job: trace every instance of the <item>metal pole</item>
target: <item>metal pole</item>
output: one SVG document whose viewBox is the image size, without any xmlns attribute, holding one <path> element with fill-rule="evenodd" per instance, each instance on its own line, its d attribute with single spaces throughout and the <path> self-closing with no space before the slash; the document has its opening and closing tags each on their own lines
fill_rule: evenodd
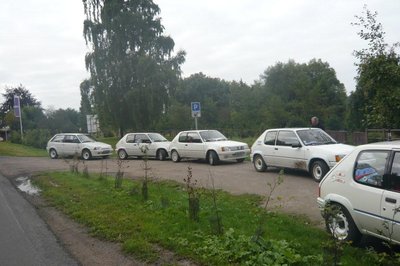
<svg viewBox="0 0 400 266">
<path fill-rule="evenodd" d="M 195 129 L 198 130 L 197 117 L 196 115 L 195 118 Z"/>
<path fill-rule="evenodd" d="M 19 116 L 20 120 L 20 126 L 21 136 L 21 140 L 23 140 L 23 134 L 22 119 L 22 112 L 20 112 L 20 118 Z"/>
</svg>

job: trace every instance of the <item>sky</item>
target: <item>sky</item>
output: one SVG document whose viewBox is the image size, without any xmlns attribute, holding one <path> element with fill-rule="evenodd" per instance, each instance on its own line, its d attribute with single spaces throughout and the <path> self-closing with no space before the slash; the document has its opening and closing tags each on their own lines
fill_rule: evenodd
<svg viewBox="0 0 400 266">
<path fill-rule="evenodd" d="M 184 77 L 200 72 L 210 77 L 223 79 L 229 81 L 243 81 L 250 85 L 257 81 L 267 68 L 279 62 L 287 62 L 291 59 L 298 63 L 306 63 L 315 58 L 328 63 L 336 71 L 337 77 L 344 85 L 348 93 L 355 90 L 356 62 L 353 51 L 368 47 L 366 43 L 356 33 L 361 29 L 350 24 L 356 21 L 355 15 L 362 15 L 364 4 L 369 10 L 378 12 L 378 21 L 382 23 L 386 36 L 386 42 L 390 44 L 400 41 L 400 0 L 202 0 L 153 0 L 161 9 L 160 18 L 165 29 L 164 34 L 172 37 L 175 42 L 175 51 L 186 50 L 186 60 L 182 67 Z M 45 109 L 71 108 L 79 110 L 80 104 L 80 83 L 90 76 L 85 67 L 85 54 L 90 51 L 84 40 L 83 31 L 84 12 L 82 0 L 0 0 L 0 94 L 4 93 L 6 88 L 11 88 L 22 85 L 40 102 Z M 0 104 L 5 100 L 0 96 Z"/>
</svg>

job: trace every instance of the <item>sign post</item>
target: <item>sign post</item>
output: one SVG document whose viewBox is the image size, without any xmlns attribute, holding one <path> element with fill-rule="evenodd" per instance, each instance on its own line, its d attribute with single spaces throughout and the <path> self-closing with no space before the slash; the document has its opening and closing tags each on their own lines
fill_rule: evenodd
<svg viewBox="0 0 400 266">
<path fill-rule="evenodd" d="M 23 139 L 23 132 L 22 121 L 22 117 L 20 103 L 20 96 L 16 95 L 14 95 L 14 101 L 13 105 L 14 109 L 14 113 L 15 117 L 18 117 L 20 121 L 20 125 L 21 139 Z"/>
<path fill-rule="evenodd" d="M 191 109 L 192 117 L 196 118 L 195 119 L 195 129 L 198 130 L 197 122 L 197 118 L 200 117 L 201 117 L 201 107 L 200 102 L 191 102 Z"/>
</svg>

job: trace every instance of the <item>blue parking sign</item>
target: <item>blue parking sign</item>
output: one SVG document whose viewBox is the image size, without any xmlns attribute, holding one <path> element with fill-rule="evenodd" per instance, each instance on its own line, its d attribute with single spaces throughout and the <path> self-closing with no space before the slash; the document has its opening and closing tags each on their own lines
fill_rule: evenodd
<svg viewBox="0 0 400 266">
<path fill-rule="evenodd" d="M 201 115 L 201 107 L 200 102 L 191 102 L 191 105 L 192 117 L 200 117 Z"/>
</svg>

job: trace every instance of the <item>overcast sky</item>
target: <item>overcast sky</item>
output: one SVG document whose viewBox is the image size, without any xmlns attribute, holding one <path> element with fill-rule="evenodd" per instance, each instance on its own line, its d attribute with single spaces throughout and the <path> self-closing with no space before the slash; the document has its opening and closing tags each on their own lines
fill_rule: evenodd
<svg viewBox="0 0 400 266">
<path fill-rule="evenodd" d="M 251 85 L 270 66 L 292 59 L 299 63 L 305 63 L 314 58 L 321 59 L 335 69 L 339 80 L 344 84 L 348 92 L 355 90 L 356 60 L 351 52 L 367 46 L 357 35 L 359 28 L 350 25 L 357 20 L 353 16 L 362 14 L 364 3 L 372 11 L 378 11 L 378 21 L 382 23 L 389 45 L 400 40 L 400 0 L 254 0 L 155 0 L 161 9 L 162 24 L 165 28 L 165 34 L 171 36 L 175 42 L 175 50 L 183 50 L 187 52 L 186 61 L 182 67 L 184 78 L 200 71 L 211 77 L 237 81 L 241 80 Z M 85 68 L 84 57 L 88 51 L 82 32 L 84 15 L 82 0 L 0 0 L 0 93 L 4 93 L 6 87 L 14 87 L 21 84 L 31 92 L 35 98 L 42 102 L 43 108 L 73 108 L 78 110 L 80 105 L 80 96 L 79 85 L 89 75 Z"/>
</svg>

